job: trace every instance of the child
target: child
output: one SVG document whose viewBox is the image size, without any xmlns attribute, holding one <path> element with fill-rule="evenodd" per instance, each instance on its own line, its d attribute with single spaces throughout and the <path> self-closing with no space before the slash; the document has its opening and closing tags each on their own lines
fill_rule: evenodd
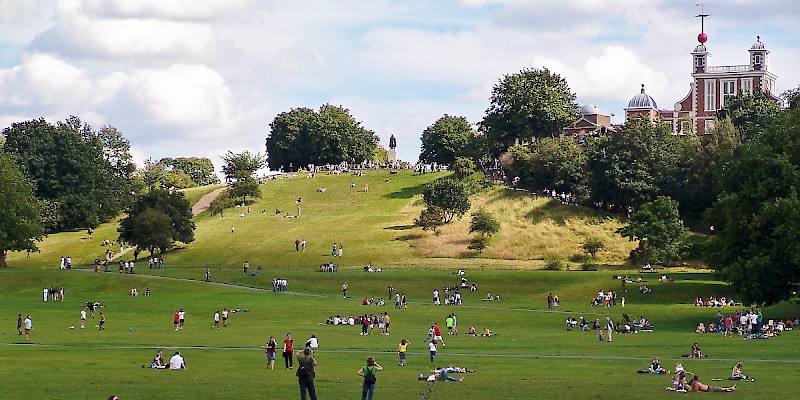
<svg viewBox="0 0 800 400">
<path fill-rule="evenodd" d="M 605 341 L 604 340 L 604 332 L 601 330 L 599 330 L 598 333 L 598 340 L 601 342 Z"/>
</svg>

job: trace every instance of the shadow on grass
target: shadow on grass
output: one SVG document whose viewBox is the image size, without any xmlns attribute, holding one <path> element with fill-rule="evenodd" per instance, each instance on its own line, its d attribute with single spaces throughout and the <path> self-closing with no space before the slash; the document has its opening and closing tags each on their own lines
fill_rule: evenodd
<svg viewBox="0 0 800 400">
<path fill-rule="evenodd" d="M 420 194 L 427 188 L 427 184 L 420 184 L 420 185 L 409 187 L 403 188 L 394 192 L 389 193 L 383 196 L 392 199 L 408 199 Z"/>
<path fill-rule="evenodd" d="M 425 236 L 421 233 L 415 233 L 413 234 L 403 235 L 396 238 L 394 240 L 398 241 L 402 241 L 415 240 L 423 238 Z"/>
<path fill-rule="evenodd" d="M 399 231 L 402 230 L 406 230 L 411 229 L 415 227 L 416 226 L 412 224 L 410 225 L 400 225 L 385 227 L 382 229 L 389 230 L 395 230 Z"/>
<path fill-rule="evenodd" d="M 554 200 L 550 200 L 542 205 L 533 209 L 524 216 L 534 223 L 538 223 L 549 220 L 561 226 L 565 225 L 568 220 L 575 219 L 582 219 L 586 220 L 591 224 L 601 224 L 606 218 L 613 218 L 601 212 L 588 209 L 584 207 L 563 205 Z"/>
</svg>

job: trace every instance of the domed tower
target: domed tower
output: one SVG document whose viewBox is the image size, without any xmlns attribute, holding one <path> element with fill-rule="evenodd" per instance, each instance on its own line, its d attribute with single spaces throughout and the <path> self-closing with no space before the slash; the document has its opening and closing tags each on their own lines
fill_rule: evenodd
<svg viewBox="0 0 800 400">
<path fill-rule="evenodd" d="M 750 70 L 755 71 L 768 70 L 768 56 L 769 52 L 761 41 L 759 36 L 757 36 L 757 41 L 753 44 L 749 50 L 750 56 Z"/>
<path fill-rule="evenodd" d="M 626 120 L 635 115 L 641 115 L 653 121 L 657 117 L 658 107 L 656 102 L 652 97 L 645 93 L 644 83 L 642 84 L 640 93 L 631 98 L 625 110 Z"/>
</svg>

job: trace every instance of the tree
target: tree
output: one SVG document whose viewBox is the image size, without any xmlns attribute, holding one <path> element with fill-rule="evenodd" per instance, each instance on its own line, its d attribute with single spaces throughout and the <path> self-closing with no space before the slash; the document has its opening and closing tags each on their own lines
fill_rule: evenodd
<svg viewBox="0 0 800 400">
<path fill-rule="evenodd" d="M 270 123 L 271 131 L 266 140 L 269 167 L 273 169 L 297 169 L 310 164 L 338 164 L 342 162 L 355 163 L 375 160 L 377 153 L 378 138 L 374 132 L 361 126 L 346 108 L 324 104 L 318 112 L 308 108 L 297 108 L 280 114 Z"/>
<path fill-rule="evenodd" d="M 421 137 L 422 149 L 420 156 L 420 160 L 424 162 L 450 165 L 454 163 L 458 157 L 475 158 L 481 154 L 476 151 L 476 133 L 465 117 L 450 116 L 446 114 L 441 117 L 433 124 L 424 130 Z"/>
<path fill-rule="evenodd" d="M 469 158 L 463 157 L 458 157 L 455 161 L 451 166 L 451 170 L 453 171 L 453 175 L 458 179 L 463 179 L 475 172 L 476 166 L 473 160 Z"/>
<path fill-rule="evenodd" d="M 683 239 L 687 231 L 680 218 L 678 211 L 678 204 L 668 197 L 660 196 L 653 201 L 643 204 L 639 210 L 630 218 L 627 225 L 617 230 L 621 235 L 630 239 L 639 241 L 638 247 L 631 251 L 631 259 L 635 262 L 658 263 L 669 263 L 679 258 L 683 250 Z"/>
<path fill-rule="evenodd" d="M 37 207 L 37 201 L 33 193 L 33 185 L 26 178 L 18 166 L 14 156 L 0 150 L 0 206 L 0 257 L 0 267 L 6 267 L 5 251 L 37 251 L 36 241 L 43 239 L 44 229 L 41 222 L 40 212 Z"/>
<path fill-rule="evenodd" d="M 455 179 L 449 177 L 436 180 L 429 185 L 423 193 L 423 200 L 427 206 L 436 206 L 441 208 L 443 212 L 445 224 L 451 222 L 454 217 L 460 217 L 468 211 L 471 205 L 467 191 L 463 184 Z"/>
<path fill-rule="evenodd" d="M 770 122 L 780 111 L 780 107 L 773 99 L 771 94 L 761 91 L 757 91 L 750 94 L 742 94 L 725 98 L 725 107 L 717 111 L 717 118 L 721 120 L 730 118 L 734 126 L 738 129 L 745 140 L 752 138 L 756 134 L 762 132 Z"/>
<path fill-rule="evenodd" d="M 211 160 L 207 158 L 195 157 L 182 157 L 178 158 L 163 158 L 159 160 L 159 164 L 163 164 L 167 169 L 173 173 L 185 173 L 195 185 L 200 186 L 216 184 L 220 183 L 219 179 L 214 172 L 214 166 Z"/>
<path fill-rule="evenodd" d="M 559 192 L 571 193 L 583 196 L 587 194 L 585 183 L 586 155 L 582 148 L 574 141 L 549 138 L 544 138 L 533 143 L 531 147 L 531 153 L 528 161 L 530 165 L 527 168 L 529 175 L 526 181 L 522 181 L 523 185 L 537 191 L 547 188 Z"/>
<path fill-rule="evenodd" d="M 165 251 L 177 241 L 188 244 L 194 240 L 194 224 L 190 205 L 183 193 L 176 191 L 170 191 L 158 188 L 154 188 L 145 194 L 137 196 L 126 218 L 121 221 L 118 230 L 121 239 L 133 245 L 150 249 L 151 255 L 156 248 L 161 252 Z"/>
<path fill-rule="evenodd" d="M 254 178 L 255 172 L 266 165 L 265 157 L 259 153 L 253 154 L 246 150 L 241 153 L 234 153 L 229 151 L 222 157 L 225 162 L 222 169 L 227 181 L 233 183 L 227 190 L 230 197 L 237 198 L 242 198 L 242 204 L 247 204 L 247 197 L 261 197 L 261 193 L 258 182 Z"/>
<path fill-rule="evenodd" d="M 116 216 L 129 203 L 132 168 L 129 153 L 129 144 L 116 129 L 105 127 L 97 132 L 74 116 L 54 126 L 43 119 L 15 123 L 2 131 L 6 139 L 3 149 L 16 155 L 18 164 L 23 171 L 32 181 L 36 197 L 59 203 L 60 219 L 56 229 L 68 229 L 82 227 L 93 227 Z"/>
<path fill-rule="evenodd" d="M 470 225 L 469 233 L 477 233 L 483 236 L 489 237 L 498 232 L 500 228 L 500 224 L 492 214 L 492 213 L 484 209 L 480 209 L 472 213 Z"/>
<path fill-rule="evenodd" d="M 534 138 L 557 137 L 562 133 L 562 128 L 578 119 L 579 109 L 575 101 L 575 94 L 571 92 L 566 80 L 546 69 L 524 69 L 514 74 L 505 75 L 493 88 L 490 104 L 480 127 L 486 135 L 490 148 L 490 153 L 496 156 L 517 142 L 527 142 Z"/>
<path fill-rule="evenodd" d="M 423 230 L 431 230 L 435 233 L 437 233 L 439 227 L 445 224 L 445 217 L 444 212 L 441 207 L 435 206 L 429 206 L 422 211 L 419 218 L 415 221 L 415 225 L 422 227 Z"/>
<path fill-rule="evenodd" d="M 587 238 L 584 242 L 582 246 L 582 250 L 593 258 L 596 258 L 596 253 L 605 248 L 605 244 L 602 239 L 594 237 L 590 237 L 592 238 Z"/>
<path fill-rule="evenodd" d="M 716 172 L 720 193 L 715 203 L 705 215 L 706 224 L 715 226 L 715 234 L 710 237 L 705 257 L 707 261 L 743 298 L 743 302 L 768 306 L 791 298 L 800 285 L 800 261 L 797 256 L 800 252 L 800 201 L 797 191 L 800 183 L 800 108 L 790 108 L 780 113 L 763 132 L 755 132 L 753 139 L 742 143 Z"/>
<path fill-rule="evenodd" d="M 480 255 L 484 249 L 488 246 L 488 237 L 479 234 L 474 236 L 471 240 L 467 248 L 470 250 L 476 250 Z"/>
</svg>

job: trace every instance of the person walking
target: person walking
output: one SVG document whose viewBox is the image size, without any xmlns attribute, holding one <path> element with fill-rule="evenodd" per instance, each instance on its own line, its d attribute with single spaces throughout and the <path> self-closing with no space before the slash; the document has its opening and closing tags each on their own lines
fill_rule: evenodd
<svg viewBox="0 0 800 400">
<path fill-rule="evenodd" d="M 246 260 L 243 265 L 243 274 L 246 275 L 247 275 L 249 267 L 249 264 L 247 260 Z"/>
<path fill-rule="evenodd" d="M 315 374 L 314 368 L 317 363 L 313 356 L 313 351 L 307 347 L 297 353 L 298 365 L 298 369 L 296 373 L 298 380 L 301 400 L 307 400 L 306 394 L 307 392 L 311 400 L 317 400 L 317 398 L 314 384 Z"/>
<path fill-rule="evenodd" d="M 437 351 L 437 347 L 435 339 L 428 343 L 429 349 L 431 363 L 433 363 L 435 359 Z"/>
<path fill-rule="evenodd" d="M 217 310 L 214 315 L 213 318 L 213 322 L 212 329 L 216 328 L 218 331 L 220 328 L 220 314 L 219 310 Z"/>
<path fill-rule="evenodd" d="M 338 255 L 339 257 L 343 257 L 343 246 L 341 242 L 339 244 L 338 251 Z"/>
<path fill-rule="evenodd" d="M 222 319 L 222 323 L 223 327 L 227 327 L 227 322 L 229 314 L 228 310 L 225 308 L 224 308 L 221 314 Z"/>
<path fill-rule="evenodd" d="M 612 320 L 611 321 L 610 316 L 607 316 L 607 342 L 612 342 L 612 333 L 614 329 L 614 324 Z"/>
<path fill-rule="evenodd" d="M 300 239 L 296 239 L 295 244 L 296 251 L 300 252 L 300 247 L 301 243 Z"/>
<path fill-rule="evenodd" d="M 21 313 L 19 313 L 17 323 L 18 335 L 22 335 L 23 318 Z"/>
<path fill-rule="evenodd" d="M 24 319 L 23 323 L 26 340 L 27 342 L 29 339 L 30 332 L 32 329 L 32 319 L 29 313 L 25 319 Z"/>
<path fill-rule="evenodd" d="M 399 344 L 397 350 L 399 358 L 398 365 L 399 366 L 405 366 L 406 364 L 406 356 L 407 348 L 410 343 L 407 339 L 403 338 Z"/>
<path fill-rule="evenodd" d="M 347 296 L 347 292 L 348 286 L 347 282 L 344 282 L 342 285 L 341 291 L 343 292 L 343 296 L 346 300 Z"/>
<path fill-rule="evenodd" d="M 400 309 L 401 299 L 400 293 L 399 292 L 395 292 L 395 309 Z"/>
<path fill-rule="evenodd" d="M 407 305 L 406 296 L 404 293 L 401 295 L 401 299 L 400 304 L 402 308 L 406 308 L 407 310 Z"/>
<path fill-rule="evenodd" d="M 205 281 L 203 282 L 210 282 L 211 278 L 211 275 L 210 270 L 211 269 L 207 268 L 205 274 Z"/>
<path fill-rule="evenodd" d="M 287 337 L 283 342 L 283 353 L 282 353 L 285 363 L 285 369 L 293 369 L 293 340 L 291 336 L 291 333 L 287 333 Z"/>
<path fill-rule="evenodd" d="M 358 375 L 364 378 L 362 389 L 362 393 L 361 400 L 372 400 L 374 394 L 376 382 L 376 375 L 377 371 L 383 371 L 383 367 L 376 362 L 373 357 L 368 357 L 366 360 L 366 364 L 358 371 Z"/>
<path fill-rule="evenodd" d="M 101 331 L 105 330 L 104 324 L 106 319 L 103 313 L 101 312 L 99 316 L 99 331 Z"/>
<path fill-rule="evenodd" d="M 184 309 L 180 309 L 178 313 L 179 317 L 179 321 L 178 328 L 180 330 L 182 330 L 185 322 L 185 315 L 186 313 Z"/>
<path fill-rule="evenodd" d="M 337 256 L 337 251 L 336 244 L 335 241 L 332 245 L 332 249 L 331 256 Z"/>
<path fill-rule="evenodd" d="M 273 370 L 276 356 L 276 352 L 277 344 L 276 340 L 274 336 L 270 336 L 269 340 L 265 347 L 265 351 L 267 356 L 267 369 Z"/>
</svg>

